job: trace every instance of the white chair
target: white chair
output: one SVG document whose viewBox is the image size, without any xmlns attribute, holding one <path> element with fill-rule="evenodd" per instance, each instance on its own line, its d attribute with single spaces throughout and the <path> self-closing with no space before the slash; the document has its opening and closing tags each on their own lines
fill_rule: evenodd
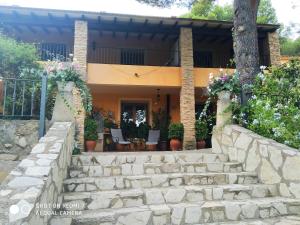
<svg viewBox="0 0 300 225">
<path fill-rule="evenodd" d="M 111 129 L 111 133 L 113 142 L 117 144 L 121 145 L 125 147 L 127 147 L 131 144 L 130 143 L 129 141 L 125 141 L 123 137 L 121 129 Z"/>
<path fill-rule="evenodd" d="M 148 139 L 146 143 L 147 150 L 148 149 L 154 150 L 154 149 L 150 147 L 155 146 L 156 149 L 156 147 L 158 144 L 158 143 L 160 136 L 160 130 L 149 130 Z"/>
</svg>

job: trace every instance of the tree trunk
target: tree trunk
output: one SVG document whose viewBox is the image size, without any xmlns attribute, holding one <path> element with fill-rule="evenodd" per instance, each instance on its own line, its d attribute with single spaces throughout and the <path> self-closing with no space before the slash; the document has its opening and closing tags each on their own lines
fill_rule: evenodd
<svg viewBox="0 0 300 225">
<path fill-rule="evenodd" d="M 245 84 L 252 84 L 256 75 L 259 73 L 259 61 L 258 38 L 256 22 L 259 0 L 234 0 L 234 29 L 233 33 L 234 47 L 236 68 L 239 75 L 242 88 L 242 104 L 245 104 L 249 99 L 251 95 L 245 88 Z"/>
</svg>

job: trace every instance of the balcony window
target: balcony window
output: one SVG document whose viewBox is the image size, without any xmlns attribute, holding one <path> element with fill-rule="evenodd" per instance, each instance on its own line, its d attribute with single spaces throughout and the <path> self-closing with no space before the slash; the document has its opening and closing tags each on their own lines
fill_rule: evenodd
<svg viewBox="0 0 300 225">
<path fill-rule="evenodd" d="M 213 67 L 213 56 L 212 52 L 208 51 L 195 51 L 194 54 L 194 66 L 196 67 L 209 68 Z"/>
<path fill-rule="evenodd" d="M 121 49 L 121 64 L 126 65 L 144 65 L 145 61 L 145 54 L 143 49 Z"/>
</svg>

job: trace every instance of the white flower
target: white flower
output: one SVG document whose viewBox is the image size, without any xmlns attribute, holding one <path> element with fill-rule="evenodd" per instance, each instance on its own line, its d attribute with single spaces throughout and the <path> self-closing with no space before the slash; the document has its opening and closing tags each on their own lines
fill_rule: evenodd
<svg viewBox="0 0 300 225">
<path fill-rule="evenodd" d="M 223 72 L 223 69 L 222 68 L 218 71 Z"/>
<path fill-rule="evenodd" d="M 267 67 L 262 65 L 261 67 L 260 65 L 260 70 L 262 70 L 262 71 L 266 69 Z"/>
<path fill-rule="evenodd" d="M 259 124 L 259 121 L 256 119 L 253 120 L 253 125 L 255 125 Z"/>
<path fill-rule="evenodd" d="M 210 73 L 209 75 L 209 79 L 212 79 L 213 77 L 213 73 Z"/>
</svg>

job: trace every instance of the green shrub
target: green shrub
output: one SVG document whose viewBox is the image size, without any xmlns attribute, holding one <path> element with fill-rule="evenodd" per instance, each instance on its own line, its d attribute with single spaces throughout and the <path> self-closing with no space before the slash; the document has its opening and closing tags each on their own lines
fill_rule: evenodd
<svg viewBox="0 0 300 225">
<path fill-rule="evenodd" d="M 5 77 L 19 77 L 23 70 L 28 69 L 32 70 L 41 68 L 37 61 L 39 60 L 38 52 L 33 44 L 23 43 L 25 42 L 19 42 L 11 38 L 9 38 L 0 33 L 0 76 Z M 36 73 L 33 74 L 36 75 Z"/>
<path fill-rule="evenodd" d="M 196 120 L 195 125 L 195 131 L 196 139 L 197 141 L 204 140 L 208 137 L 208 122 L 207 124 L 206 120 Z"/>
<path fill-rule="evenodd" d="M 300 86 L 300 60 L 292 60 L 286 64 L 272 69 L 269 74 L 261 72 L 256 78 L 255 82 L 252 88 L 253 94 L 246 107 L 242 109 L 240 115 L 234 115 L 234 119 L 238 119 L 241 124 L 253 131 L 261 135 L 293 147 L 298 148 L 300 147 Z"/>
<path fill-rule="evenodd" d="M 85 140 L 96 141 L 98 138 L 97 128 L 97 124 L 96 120 L 90 118 L 86 118 L 85 121 L 84 129 L 85 133 L 84 134 Z"/>
<path fill-rule="evenodd" d="M 183 138 L 184 131 L 184 127 L 182 123 L 171 123 L 169 127 L 168 136 L 169 139 L 177 139 L 182 140 Z"/>
</svg>

